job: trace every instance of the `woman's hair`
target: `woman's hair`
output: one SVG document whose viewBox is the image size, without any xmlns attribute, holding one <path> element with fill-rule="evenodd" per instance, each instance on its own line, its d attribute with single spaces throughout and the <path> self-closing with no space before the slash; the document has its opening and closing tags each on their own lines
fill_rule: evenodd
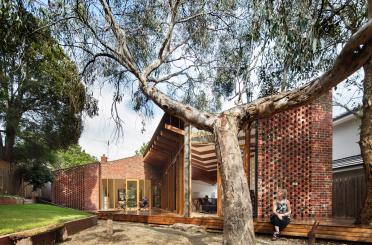
<svg viewBox="0 0 372 245">
<path fill-rule="evenodd" d="M 285 199 L 287 198 L 287 189 L 281 188 L 279 190 L 278 188 L 277 194 L 280 190 L 282 193 L 282 198 Z"/>
</svg>

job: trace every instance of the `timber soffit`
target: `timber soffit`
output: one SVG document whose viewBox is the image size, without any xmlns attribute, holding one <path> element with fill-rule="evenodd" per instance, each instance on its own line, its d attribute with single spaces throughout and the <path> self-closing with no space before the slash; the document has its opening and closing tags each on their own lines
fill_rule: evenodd
<svg viewBox="0 0 372 245">
<path fill-rule="evenodd" d="M 162 118 L 157 127 L 145 151 L 144 156 L 144 161 L 150 163 L 150 164 L 155 163 L 155 165 L 160 165 L 161 162 L 167 162 L 171 160 L 171 159 L 178 150 L 180 146 L 183 142 L 182 138 L 183 136 L 182 132 L 183 122 L 179 119 L 175 117 L 165 113 Z"/>
</svg>

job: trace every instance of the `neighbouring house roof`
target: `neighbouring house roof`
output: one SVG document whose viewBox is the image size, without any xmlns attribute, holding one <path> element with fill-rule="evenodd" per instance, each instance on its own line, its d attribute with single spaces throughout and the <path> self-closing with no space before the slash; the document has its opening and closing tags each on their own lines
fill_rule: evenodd
<svg viewBox="0 0 372 245">
<path fill-rule="evenodd" d="M 355 119 L 357 119 L 355 114 L 359 112 L 357 111 L 360 109 L 354 109 L 356 110 L 348 111 L 337 116 L 333 118 L 333 126 L 336 126 L 342 123 Z"/>
<path fill-rule="evenodd" d="M 333 169 L 338 169 L 342 168 L 353 167 L 362 165 L 363 161 L 361 155 L 354 155 L 356 156 L 352 156 L 340 159 L 334 160 L 333 161 L 332 165 Z"/>
</svg>

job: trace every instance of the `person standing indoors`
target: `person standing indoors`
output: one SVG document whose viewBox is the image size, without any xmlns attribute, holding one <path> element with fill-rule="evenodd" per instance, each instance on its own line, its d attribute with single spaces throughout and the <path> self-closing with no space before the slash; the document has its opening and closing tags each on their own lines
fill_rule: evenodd
<svg viewBox="0 0 372 245">
<path fill-rule="evenodd" d="M 290 222 L 291 207 L 290 202 L 287 198 L 287 190 L 285 189 L 279 189 L 277 193 L 277 198 L 273 200 L 273 205 L 272 209 L 273 213 L 270 218 L 270 223 L 274 226 L 275 230 L 273 234 L 273 240 L 277 239 L 280 233 L 280 229 L 284 229 Z"/>
</svg>

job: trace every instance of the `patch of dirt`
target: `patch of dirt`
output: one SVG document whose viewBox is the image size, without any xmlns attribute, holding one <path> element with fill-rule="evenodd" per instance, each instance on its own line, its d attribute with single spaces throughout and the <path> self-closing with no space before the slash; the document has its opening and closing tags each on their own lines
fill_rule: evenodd
<svg viewBox="0 0 372 245">
<path fill-rule="evenodd" d="M 184 225 L 180 230 L 181 225 L 167 226 L 152 225 L 137 223 L 117 222 L 113 222 L 114 235 L 110 235 L 106 234 L 106 221 L 99 220 L 97 226 L 85 230 L 69 237 L 69 239 L 63 243 L 63 245 L 102 244 L 108 245 L 117 244 L 145 244 L 147 245 L 162 244 L 203 245 L 218 245 L 222 244 L 222 233 L 218 232 L 206 232 L 196 231 L 194 226 L 186 227 L 189 229 L 184 229 Z M 270 244 L 281 245 L 295 245 L 307 244 L 307 239 L 301 239 L 281 237 L 276 241 L 271 241 L 271 236 L 265 235 L 257 235 L 256 240 L 258 245 L 266 245 Z M 351 243 L 334 242 L 322 240 L 317 240 L 317 245 L 346 245 Z"/>
</svg>

